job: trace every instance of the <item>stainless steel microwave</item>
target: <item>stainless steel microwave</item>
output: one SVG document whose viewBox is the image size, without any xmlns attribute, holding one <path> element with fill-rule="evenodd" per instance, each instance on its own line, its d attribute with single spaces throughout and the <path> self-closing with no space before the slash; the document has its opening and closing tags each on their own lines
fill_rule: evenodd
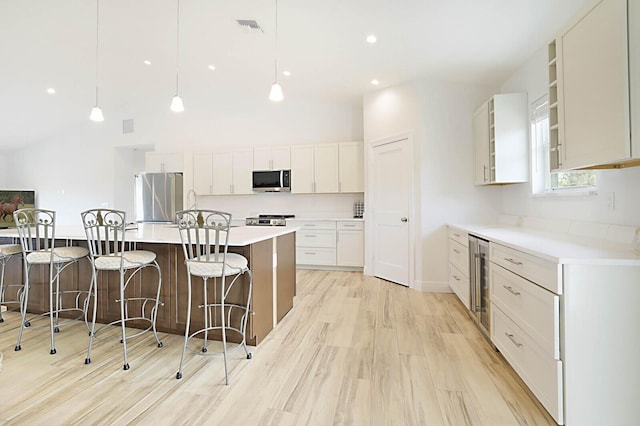
<svg viewBox="0 0 640 426">
<path fill-rule="evenodd" d="M 291 188 L 291 170 L 273 170 L 271 171 L 253 171 L 252 182 L 254 192 L 290 192 Z"/>
</svg>

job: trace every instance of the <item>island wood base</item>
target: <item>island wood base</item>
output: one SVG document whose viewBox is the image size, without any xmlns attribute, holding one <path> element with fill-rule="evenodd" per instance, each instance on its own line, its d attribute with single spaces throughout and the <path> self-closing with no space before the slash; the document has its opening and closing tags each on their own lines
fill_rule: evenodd
<svg viewBox="0 0 640 426">
<path fill-rule="evenodd" d="M 296 284 L 295 231 L 277 237 L 263 240 L 246 246 L 230 247 L 228 251 L 244 255 L 248 260 L 253 276 L 251 311 L 247 326 L 247 344 L 258 345 L 292 307 Z M 137 243 L 135 249 L 155 251 L 162 272 L 161 301 L 165 304 L 159 307 L 156 324 L 159 331 L 184 335 L 186 322 L 188 277 L 181 245 L 165 243 Z M 120 319 L 119 292 L 119 272 L 99 272 L 98 281 L 98 303 L 97 322 L 106 323 Z M 30 278 L 31 284 L 28 307 L 30 313 L 48 312 L 48 267 L 32 267 Z M 61 286 L 64 290 L 88 288 L 91 278 L 91 265 L 83 260 L 64 271 L 61 277 Z M 191 330 L 202 328 L 204 319 L 202 309 L 197 307 L 203 303 L 203 287 L 201 278 L 193 277 Z M 152 268 L 145 268 L 130 286 L 135 296 L 153 294 L 157 280 L 157 271 Z M 23 282 L 23 269 L 21 257 L 17 256 L 7 264 L 6 283 Z M 243 302 L 249 289 L 249 278 L 245 273 L 228 296 L 228 302 Z M 15 288 L 11 286 L 6 295 L 6 300 L 15 300 Z M 64 305 L 73 305 L 73 295 L 63 298 Z M 72 245 L 87 246 L 85 241 L 72 241 Z M 228 339 L 237 341 L 238 337 L 230 333 Z M 130 325 L 146 328 L 145 323 Z M 17 309 L 17 305 L 11 305 L 11 309 Z"/>
</svg>

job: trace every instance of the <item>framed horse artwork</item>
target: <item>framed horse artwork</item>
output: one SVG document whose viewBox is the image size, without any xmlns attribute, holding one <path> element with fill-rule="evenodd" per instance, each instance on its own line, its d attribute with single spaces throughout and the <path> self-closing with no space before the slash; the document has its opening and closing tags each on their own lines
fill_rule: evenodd
<svg viewBox="0 0 640 426">
<path fill-rule="evenodd" d="M 0 227 L 15 227 L 13 216 L 13 212 L 22 208 L 31 208 L 35 207 L 35 191 L 2 190 L 0 190 Z"/>
</svg>

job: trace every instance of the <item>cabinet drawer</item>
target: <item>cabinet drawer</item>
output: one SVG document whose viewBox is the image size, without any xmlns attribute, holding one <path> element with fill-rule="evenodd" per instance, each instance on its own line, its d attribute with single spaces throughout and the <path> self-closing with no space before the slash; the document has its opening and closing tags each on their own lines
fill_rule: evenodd
<svg viewBox="0 0 640 426">
<path fill-rule="evenodd" d="M 337 224 L 337 229 L 340 230 L 363 230 L 364 228 L 364 222 L 362 221 L 338 221 Z"/>
<path fill-rule="evenodd" d="M 495 264 L 490 263 L 490 283 L 491 301 L 507 315 L 540 346 L 545 354 L 556 359 L 560 359 L 559 346 L 559 296 L 552 293 Z"/>
<path fill-rule="evenodd" d="M 535 256 L 497 244 L 490 243 L 490 260 L 495 263 L 545 288 L 557 294 L 562 294 L 561 279 L 561 266 L 553 262 L 545 260 Z"/>
<path fill-rule="evenodd" d="M 458 228 L 453 227 L 449 226 L 448 234 L 450 239 L 452 239 L 456 241 L 465 247 L 468 247 L 468 233 Z"/>
<path fill-rule="evenodd" d="M 303 247 L 336 248 L 336 231 L 320 230 L 315 231 L 301 230 L 296 233 L 296 247 Z"/>
<path fill-rule="evenodd" d="M 336 266 L 336 248 L 308 248 L 298 247 L 296 250 L 296 263 L 306 265 L 319 265 Z"/>
<path fill-rule="evenodd" d="M 336 230 L 336 220 L 307 220 L 287 219 L 287 225 L 292 226 L 296 226 L 301 228 L 301 230 Z"/>
<path fill-rule="evenodd" d="M 449 285 L 454 292 L 461 301 L 468 310 L 470 306 L 470 284 L 469 277 L 457 269 L 454 265 L 450 264 L 449 267 Z"/>
<path fill-rule="evenodd" d="M 469 276 L 469 259 L 468 248 L 462 245 L 455 240 L 449 239 L 449 263 L 453 264 L 457 269 L 461 271 L 464 275 Z"/>
<path fill-rule="evenodd" d="M 506 359 L 556 421 L 560 424 L 564 422 L 563 415 L 562 362 L 544 354 L 526 333 L 512 321 L 494 304 L 491 326 L 491 340 L 501 352 Z"/>
</svg>

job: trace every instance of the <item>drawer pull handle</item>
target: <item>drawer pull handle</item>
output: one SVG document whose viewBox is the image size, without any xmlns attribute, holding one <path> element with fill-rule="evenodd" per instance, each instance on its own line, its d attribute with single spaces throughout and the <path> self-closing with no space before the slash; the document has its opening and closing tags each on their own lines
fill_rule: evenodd
<svg viewBox="0 0 640 426">
<path fill-rule="evenodd" d="M 460 236 L 460 234 L 456 233 L 453 234 L 454 236 L 459 238 Z"/>
<path fill-rule="evenodd" d="M 317 236 L 315 235 L 305 235 L 305 238 L 314 238 Z"/>
<path fill-rule="evenodd" d="M 505 334 L 512 342 L 515 346 L 519 348 L 523 346 L 524 345 L 516 341 L 513 334 L 510 334 L 505 332 Z"/>
<path fill-rule="evenodd" d="M 523 263 L 515 260 L 512 258 L 505 258 L 505 260 L 515 265 L 516 265 L 520 266 L 524 264 Z"/>
<path fill-rule="evenodd" d="M 516 296 L 518 296 L 522 293 L 516 291 L 510 286 L 503 285 L 503 287 L 509 291 L 511 293 Z"/>
<path fill-rule="evenodd" d="M 455 275 L 453 275 L 453 277 L 456 281 L 460 281 L 460 278 Z"/>
<path fill-rule="evenodd" d="M 306 255 L 314 255 L 317 253 L 309 252 L 305 252 Z"/>
<path fill-rule="evenodd" d="M 453 249 L 453 251 L 457 254 L 459 254 L 461 252 L 457 249 Z"/>
<path fill-rule="evenodd" d="M 355 225 L 353 224 L 344 224 L 341 226 L 346 227 L 355 227 Z"/>
</svg>

